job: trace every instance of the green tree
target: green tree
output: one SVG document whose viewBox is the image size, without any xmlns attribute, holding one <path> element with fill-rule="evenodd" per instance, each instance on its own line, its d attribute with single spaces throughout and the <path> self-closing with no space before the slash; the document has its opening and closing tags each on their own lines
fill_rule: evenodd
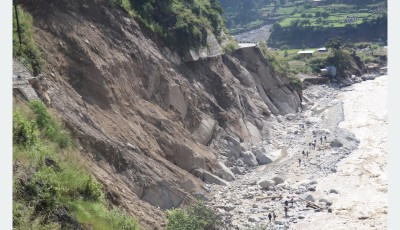
<svg viewBox="0 0 400 230">
<path fill-rule="evenodd" d="M 339 50 L 342 49 L 343 45 L 344 45 L 341 37 L 339 36 L 335 36 L 337 37 L 331 38 L 329 39 L 325 45 L 326 48 L 331 48 L 335 50 Z"/>
</svg>

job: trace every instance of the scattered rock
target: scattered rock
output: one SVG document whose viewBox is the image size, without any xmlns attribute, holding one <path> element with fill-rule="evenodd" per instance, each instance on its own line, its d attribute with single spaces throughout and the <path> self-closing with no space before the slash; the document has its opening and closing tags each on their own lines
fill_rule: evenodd
<svg viewBox="0 0 400 230">
<path fill-rule="evenodd" d="M 235 174 L 241 175 L 245 172 L 244 171 L 243 167 L 233 166 L 231 171 Z"/>
<path fill-rule="evenodd" d="M 343 147 L 343 144 L 337 139 L 333 139 L 330 144 L 331 147 L 337 147 L 338 148 Z"/>
<path fill-rule="evenodd" d="M 329 193 L 339 194 L 339 192 L 335 189 L 330 189 Z"/>
<path fill-rule="evenodd" d="M 249 220 L 251 222 L 258 222 L 261 220 L 259 218 L 255 217 L 249 217 L 248 221 Z"/>
<path fill-rule="evenodd" d="M 296 118 L 296 115 L 294 114 L 289 113 L 291 114 L 286 114 L 285 117 L 287 120 L 292 120 Z"/>
<path fill-rule="evenodd" d="M 316 191 L 316 185 L 312 184 L 314 185 L 308 185 L 307 188 L 308 191 Z"/>
<path fill-rule="evenodd" d="M 242 152 L 241 155 L 243 161 L 246 165 L 251 166 L 257 166 L 258 164 L 257 160 L 253 153 L 250 151 L 244 151 L 246 152 Z"/>
<path fill-rule="evenodd" d="M 315 202 L 315 200 L 313 196 L 311 195 L 307 195 L 303 198 L 308 201 Z"/>
<path fill-rule="evenodd" d="M 306 120 L 306 124 L 317 124 L 321 123 L 321 119 L 316 117 L 308 117 Z"/>
<path fill-rule="evenodd" d="M 330 201 L 324 198 L 323 198 L 318 201 L 320 202 L 324 202 L 327 206 L 331 206 L 333 203 Z"/>
</svg>

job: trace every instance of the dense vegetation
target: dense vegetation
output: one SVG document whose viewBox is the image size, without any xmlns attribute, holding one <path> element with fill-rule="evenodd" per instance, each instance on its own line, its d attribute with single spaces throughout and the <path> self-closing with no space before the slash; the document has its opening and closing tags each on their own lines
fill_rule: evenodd
<svg viewBox="0 0 400 230">
<path fill-rule="evenodd" d="M 51 115 L 43 103 L 39 101 L 33 101 L 28 104 L 20 102 L 14 102 L 13 125 L 13 229 L 78 229 L 82 227 L 89 229 L 138 229 L 138 224 L 119 209 L 108 209 L 101 186 L 85 169 L 70 135 L 63 127 L 61 122 Z"/>
<path fill-rule="evenodd" d="M 273 26 L 271 36 L 269 37 L 268 44 L 272 47 L 280 47 L 284 45 L 294 48 L 302 48 L 323 46 L 326 40 L 334 36 L 339 34 L 347 40 L 350 40 L 354 42 L 362 42 L 369 41 L 385 43 L 387 42 L 387 14 L 383 14 L 373 18 L 362 22 L 358 24 L 348 24 L 344 27 L 338 26 L 340 27 L 330 26 L 332 27 L 314 25 L 308 19 L 302 20 L 292 20 L 289 25 L 283 26 L 280 24 L 276 24 Z"/>
<path fill-rule="evenodd" d="M 250 30 L 265 24 L 273 24 L 278 25 L 272 33 L 273 38 L 269 45 L 275 47 L 286 44 L 293 46 L 290 42 L 295 43 L 289 36 L 308 36 L 305 40 L 295 44 L 301 48 L 302 43 L 310 47 L 316 45 L 307 43 L 310 37 L 312 42 L 317 37 L 323 34 L 329 34 L 318 42 L 321 44 L 329 38 L 338 35 L 347 38 L 351 33 L 373 29 L 378 29 L 374 25 L 377 19 L 386 19 L 384 15 L 387 10 L 387 4 L 386 0 L 327 0 L 316 2 L 305 0 L 250 0 L 246 1 L 234 0 L 220 0 L 223 9 L 224 7 L 226 24 L 231 33 L 237 33 Z M 383 28 L 379 31 L 379 35 L 372 38 L 386 40 L 384 34 L 388 27 L 379 22 Z M 365 37 L 363 33 L 358 35 L 353 36 L 357 38 Z M 283 38 L 283 42 L 277 44 L 280 38 Z M 354 30 L 350 30 L 352 26 L 357 28 Z M 371 41 L 367 35 L 366 41 Z M 362 24 L 364 26 L 356 26 Z M 299 27 L 303 28 L 295 30 Z"/>
<path fill-rule="evenodd" d="M 206 46 L 207 38 L 207 30 L 215 35 L 217 39 L 221 39 L 221 32 L 225 29 L 222 17 L 222 8 L 217 0 L 165 0 L 161 1 L 151 0 L 114 0 L 114 2 L 121 4 L 126 9 L 135 17 L 142 21 L 145 25 L 162 38 L 169 44 L 177 49 L 181 53 L 192 48 L 198 48 Z"/>
<path fill-rule="evenodd" d="M 174 209 L 167 211 L 167 230 L 213 230 L 222 229 L 223 223 L 220 217 L 214 213 L 212 209 L 209 208 L 202 203 L 197 203 L 186 209 Z"/>
<path fill-rule="evenodd" d="M 12 39 L 13 43 L 13 57 L 18 59 L 22 63 L 35 75 L 39 74 L 42 70 L 43 64 L 43 60 L 40 52 L 35 43 L 34 38 L 32 23 L 32 17 L 19 6 L 17 11 L 19 22 L 20 34 L 21 38 L 21 42 L 20 44 L 19 36 L 17 28 L 17 20 L 15 11 L 13 11 L 13 35 Z"/>
</svg>

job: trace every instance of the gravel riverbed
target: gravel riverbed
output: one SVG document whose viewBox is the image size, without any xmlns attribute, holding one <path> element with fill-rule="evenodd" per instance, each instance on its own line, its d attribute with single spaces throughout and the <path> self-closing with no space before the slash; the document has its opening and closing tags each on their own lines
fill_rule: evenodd
<svg viewBox="0 0 400 230">
<path fill-rule="evenodd" d="M 330 85 L 313 85 L 304 90 L 304 101 L 303 112 L 282 116 L 272 117 L 269 125 L 270 129 L 268 141 L 263 142 L 260 146 L 254 146 L 252 151 L 262 148 L 275 152 L 278 157 L 271 163 L 254 167 L 247 167 L 227 186 L 207 185 L 213 196 L 207 203 L 214 207 L 226 222 L 226 229 L 385 229 L 388 208 L 386 167 L 387 117 L 387 76 L 382 76 L 370 81 L 366 81 L 339 89 Z M 273 212 L 278 216 L 270 222 L 268 214 Z M 285 217 L 285 206 L 288 210 Z M 311 144 L 315 141 L 315 149 Z"/>
</svg>

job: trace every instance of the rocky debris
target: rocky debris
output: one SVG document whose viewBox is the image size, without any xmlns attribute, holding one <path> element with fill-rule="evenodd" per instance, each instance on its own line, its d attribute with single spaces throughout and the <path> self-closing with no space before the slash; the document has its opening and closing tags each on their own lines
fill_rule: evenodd
<svg viewBox="0 0 400 230">
<path fill-rule="evenodd" d="M 246 165 L 251 166 L 257 166 L 258 164 L 257 160 L 253 153 L 250 151 L 246 151 L 241 153 L 241 158 Z"/>
<path fill-rule="evenodd" d="M 260 219 L 256 217 L 249 217 L 248 221 L 249 220 L 251 222 L 260 222 Z"/>
<path fill-rule="evenodd" d="M 334 99 L 337 89 L 322 85 L 318 86 L 309 86 L 310 89 L 303 91 L 307 98 L 313 101 L 307 102 L 310 106 L 314 106 L 314 111 L 308 110 L 302 113 L 281 116 L 277 115 L 268 121 L 268 136 L 273 138 L 263 142 L 258 146 L 249 148 L 257 159 L 258 154 L 263 153 L 273 161 L 265 165 L 261 165 L 256 168 L 244 167 L 241 175 L 236 175 L 236 180 L 228 187 L 232 198 L 241 207 L 239 212 L 236 208 L 232 213 L 231 223 L 240 228 L 255 227 L 257 222 L 250 222 L 249 217 L 258 217 L 261 224 L 269 224 L 268 218 L 262 219 L 257 214 L 263 213 L 263 217 L 267 216 L 269 212 L 275 211 L 278 216 L 277 222 L 267 225 L 272 229 L 289 229 L 299 221 L 306 219 L 317 212 L 325 212 L 332 213 L 332 202 L 329 197 L 319 197 L 322 191 L 317 190 L 318 179 L 336 171 L 336 164 L 356 148 L 359 142 L 351 132 L 337 127 L 344 118 L 341 101 Z M 289 202 L 288 216 L 283 221 L 279 218 L 284 216 L 285 200 Z M 316 145 L 315 149 L 307 144 L 316 140 Z M 303 150 L 310 153 L 308 157 L 302 155 Z M 339 194 L 338 190 L 332 189 L 328 192 Z M 273 180 L 278 175 L 284 181 Z M 328 140 L 323 139 L 321 144 L 320 137 L 326 136 Z M 302 159 L 299 167 L 298 157 Z M 293 207 L 291 201 L 292 196 L 294 201 Z M 261 149 L 267 145 L 269 149 Z M 241 200 L 240 204 L 235 200 Z M 342 143 L 337 145 L 336 141 Z"/>
<path fill-rule="evenodd" d="M 319 199 L 319 202 L 322 202 L 326 204 L 327 206 L 331 206 L 333 203 L 330 201 L 324 198 Z"/>
</svg>

